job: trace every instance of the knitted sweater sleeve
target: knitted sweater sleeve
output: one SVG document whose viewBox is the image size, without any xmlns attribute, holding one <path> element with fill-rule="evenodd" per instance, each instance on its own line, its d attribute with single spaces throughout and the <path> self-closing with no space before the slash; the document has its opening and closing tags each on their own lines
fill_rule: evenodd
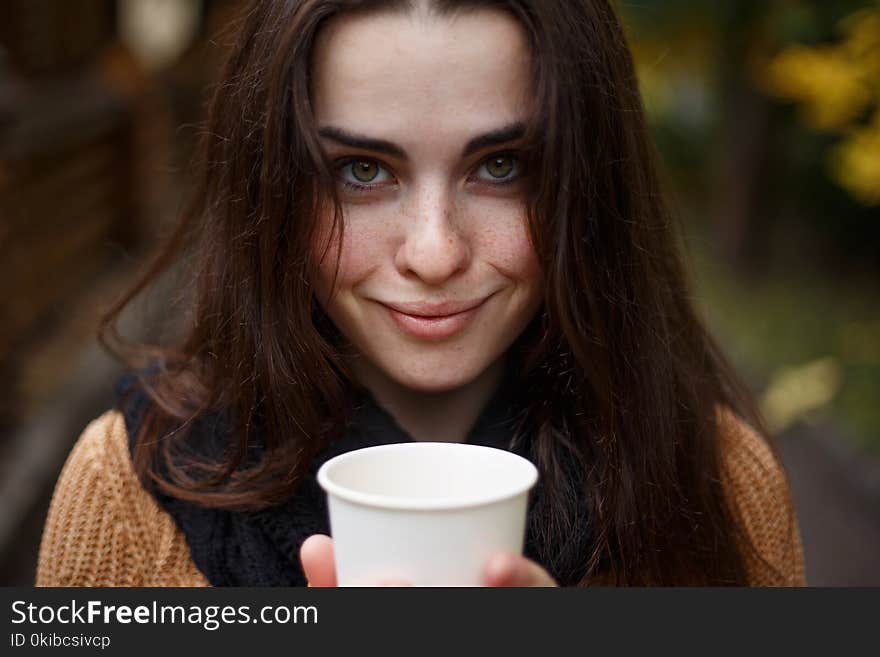
<svg viewBox="0 0 880 657">
<path fill-rule="evenodd" d="M 42 586 L 207 586 L 206 578 L 192 565 L 185 539 L 147 491 L 140 484 L 131 464 L 124 420 L 118 411 L 109 411 L 88 425 L 74 447 L 63 468 L 55 489 L 43 533 L 38 562 L 36 585 Z"/>
<path fill-rule="evenodd" d="M 750 586 L 805 586 L 805 578 L 803 554 L 799 529 L 785 472 L 767 443 L 748 425 L 729 411 L 722 411 L 719 416 L 722 428 L 724 463 L 722 478 L 741 531 Z"/>
</svg>

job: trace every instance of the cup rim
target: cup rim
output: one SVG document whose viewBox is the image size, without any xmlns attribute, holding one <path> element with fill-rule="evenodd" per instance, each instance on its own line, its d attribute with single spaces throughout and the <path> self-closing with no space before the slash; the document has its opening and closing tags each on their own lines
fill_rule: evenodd
<svg viewBox="0 0 880 657">
<path fill-rule="evenodd" d="M 351 503 L 388 510 L 429 511 L 455 510 L 483 506 L 503 501 L 528 492 L 538 481 L 538 470 L 531 461 L 517 454 L 503 449 L 466 443 L 424 442 L 406 442 L 373 446 L 349 451 L 331 458 L 320 467 L 317 474 L 318 483 L 328 494 Z M 367 451 L 382 451 L 406 449 L 418 449 L 421 445 L 451 449 L 491 450 L 505 454 L 511 462 L 519 461 L 527 472 L 522 483 L 508 487 L 498 492 L 468 499 L 459 499 L 455 498 L 411 499 L 395 496 L 366 493 L 348 488 L 331 480 L 329 473 L 331 468 L 343 462 L 360 456 Z"/>
</svg>

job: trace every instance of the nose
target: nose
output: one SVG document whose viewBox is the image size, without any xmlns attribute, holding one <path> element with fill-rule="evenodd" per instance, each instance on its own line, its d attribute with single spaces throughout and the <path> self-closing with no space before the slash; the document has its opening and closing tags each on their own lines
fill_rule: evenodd
<svg viewBox="0 0 880 657">
<path fill-rule="evenodd" d="M 405 209 L 405 222 L 406 226 L 404 240 L 396 254 L 395 263 L 402 276 L 414 275 L 428 285 L 441 285 L 454 275 L 466 270 L 471 257 L 471 250 L 467 240 L 462 234 L 458 213 L 450 193 L 438 187 L 425 187 L 414 190 L 409 207 Z"/>
</svg>

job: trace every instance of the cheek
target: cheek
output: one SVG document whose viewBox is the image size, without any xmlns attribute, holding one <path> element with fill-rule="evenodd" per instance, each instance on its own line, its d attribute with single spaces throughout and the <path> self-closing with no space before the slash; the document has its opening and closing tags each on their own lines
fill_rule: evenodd
<svg viewBox="0 0 880 657">
<path fill-rule="evenodd" d="M 317 237 L 313 244 L 313 255 L 318 265 L 318 288 L 323 296 L 328 293 L 335 274 L 337 290 L 342 291 L 349 289 L 377 265 L 379 255 L 378 252 L 381 236 L 368 228 L 369 223 L 349 219 L 344 222 L 344 230 L 338 229 L 331 234 L 332 219 L 328 218 L 320 223 Z"/>
<path fill-rule="evenodd" d="M 540 266 L 530 236 L 527 220 L 523 211 L 518 208 L 515 214 L 508 212 L 489 215 L 477 237 L 479 248 L 488 262 L 509 278 L 523 282 L 536 282 L 540 277 Z"/>
</svg>

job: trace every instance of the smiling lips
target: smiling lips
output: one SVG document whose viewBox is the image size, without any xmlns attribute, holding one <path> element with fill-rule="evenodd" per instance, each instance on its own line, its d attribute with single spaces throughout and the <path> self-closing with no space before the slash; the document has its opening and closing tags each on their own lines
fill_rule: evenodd
<svg viewBox="0 0 880 657">
<path fill-rule="evenodd" d="M 430 304 L 422 302 L 410 303 L 382 303 L 403 333 L 425 340 L 440 340 L 453 336 L 464 328 L 478 314 L 488 297 L 474 301 L 466 302 L 456 302 L 452 301 L 439 304 Z"/>
</svg>

